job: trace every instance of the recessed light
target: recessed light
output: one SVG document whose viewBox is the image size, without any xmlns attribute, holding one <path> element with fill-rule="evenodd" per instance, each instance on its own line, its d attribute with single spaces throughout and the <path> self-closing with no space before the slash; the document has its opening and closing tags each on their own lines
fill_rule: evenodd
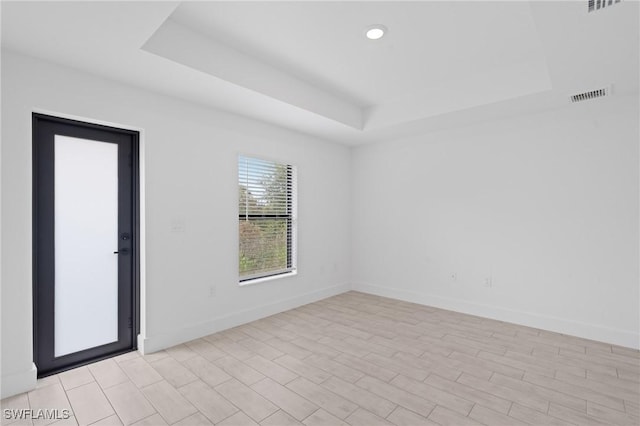
<svg viewBox="0 0 640 426">
<path fill-rule="evenodd" d="M 377 25 L 373 25 L 367 28 L 365 34 L 368 39 L 373 40 L 377 40 L 382 38 L 385 34 L 387 30 L 385 26 L 378 24 Z"/>
</svg>

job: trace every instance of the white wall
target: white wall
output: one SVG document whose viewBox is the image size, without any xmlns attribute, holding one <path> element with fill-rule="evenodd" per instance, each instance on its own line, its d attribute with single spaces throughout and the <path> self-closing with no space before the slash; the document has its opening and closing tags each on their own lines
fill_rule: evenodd
<svg viewBox="0 0 640 426">
<path fill-rule="evenodd" d="M 639 233 L 638 96 L 629 96 L 591 101 L 548 112 L 435 133 L 407 139 L 360 147 L 353 152 L 352 280 L 354 289 L 637 348 L 640 344 L 638 238 Z M 486 278 L 492 279 L 492 287 L 485 286 Z"/>
<path fill-rule="evenodd" d="M 145 210 L 146 281 L 143 285 L 143 328 L 140 342 L 148 352 L 348 290 L 350 257 L 349 246 L 349 179 L 350 153 L 348 148 L 246 119 L 147 92 L 13 53 L 2 51 L 2 396 L 26 390 L 35 384 L 35 371 L 32 364 L 31 181 L 31 114 L 34 109 L 81 117 L 142 129 L 144 150 Z M 238 152 L 289 162 L 298 166 L 298 249 L 298 276 L 239 288 L 237 266 L 237 156 Z M 170 232 L 172 221 L 184 221 L 185 233 Z M 209 297 L 210 286 L 215 286 L 216 297 Z"/>
</svg>

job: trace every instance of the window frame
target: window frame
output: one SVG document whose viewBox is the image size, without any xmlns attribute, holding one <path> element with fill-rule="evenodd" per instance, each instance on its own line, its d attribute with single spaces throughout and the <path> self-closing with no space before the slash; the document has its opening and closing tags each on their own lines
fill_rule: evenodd
<svg viewBox="0 0 640 426">
<path fill-rule="evenodd" d="M 289 162 L 250 154 L 237 153 L 237 183 L 240 184 L 240 171 L 239 162 L 241 158 L 253 159 L 260 162 L 266 162 L 278 165 L 285 166 L 287 171 L 287 179 L 289 183 L 289 191 L 287 191 L 286 208 L 286 214 L 250 214 L 238 212 L 238 230 L 236 235 L 238 236 L 238 254 L 240 250 L 240 221 L 245 220 L 271 220 L 286 219 L 286 231 L 288 236 L 286 250 L 287 254 L 286 265 L 286 270 L 281 270 L 251 274 L 244 276 L 240 276 L 240 267 L 239 263 L 237 268 L 238 276 L 238 284 L 241 286 L 259 283 L 297 275 L 297 167 Z"/>
</svg>

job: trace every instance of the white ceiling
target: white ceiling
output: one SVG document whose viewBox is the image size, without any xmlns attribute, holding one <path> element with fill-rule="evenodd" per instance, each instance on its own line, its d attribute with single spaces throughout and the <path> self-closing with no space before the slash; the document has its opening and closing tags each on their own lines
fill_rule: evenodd
<svg viewBox="0 0 640 426">
<path fill-rule="evenodd" d="M 454 2 L 243 2 L 2 2 L 2 43 L 3 47 L 173 96 L 255 118 L 306 133 L 349 144 L 366 143 L 495 118 L 567 106 L 571 94 L 612 85 L 614 95 L 638 93 L 638 1 L 628 0 L 589 14 L 586 0 L 561 2 Z M 363 34 L 370 24 L 383 24 L 390 30 L 382 40 L 370 41 Z"/>
<path fill-rule="evenodd" d="M 362 107 L 382 104 L 411 94 L 437 88 L 444 82 L 454 82 L 467 77 L 470 69 L 480 72 L 490 72 L 511 66 L 545 58 L 526 2 L 469 3 L 465 2 L 437 3 L 417 2 L 395 3 L 249 3 L 202 3 L 182 3 L 171 16 L 172 20 L 301 78 L 318 87 Z M 381 22 L 390 29 L 387 36 L 378 41 L 370 41 L 363 36 L 368 25 Z"/>
</svg>

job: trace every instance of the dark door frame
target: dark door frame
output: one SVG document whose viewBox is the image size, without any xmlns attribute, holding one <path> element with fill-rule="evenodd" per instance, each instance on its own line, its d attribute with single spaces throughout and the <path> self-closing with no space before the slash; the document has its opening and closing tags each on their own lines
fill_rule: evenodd
<svg viewBox="0 0 640 426">
<path fill-rule="evenodd" d="M 138 131 L 124 129 L 33 112 L 32 117 L 32 224 L 32 262 L 33 334 L 33 358 L 38 368 L 38 377 L 43 377 L 93 362 L 137 349 L 137 337 L 140 332 L 140 201 L 139 150 L 140 136 Z M 132 284 L 131 295 L 131 308 L 130 323 L 124 325 L 131 329 L 131 339 L 130 346 L 106 354 L 99 351 L 91 351 L 102 347 L 92 348 L 72 354 L 65 355 L 74 365 L 42 369 L 39 364 L 41 353 L 40 340 L 46 324 L 39 314 L 43 304 L 38 304 L 42 286 L 38 286 L 39 270 L 38 248 L 41 241 L 39 207 L 38 203 L 41 196 L 41 184 L 43 179 L 39 174 L 40 167 L 38 163 L 42 154 L 38 141 L 39 128 L 43 127 L 43 123 L 70 125 L 88 132 L 102 130 L 131 138 L 131 153 L 129 157 L 129 164 L 131 168 L 131 208 L 132 212 L 131 223 L 131 280 Z M 84 354 L 83 359 L 74 360 L 77 354 Z M 53 342 L 53 336 L 44 335 L 45 338 Z"/>
</svg>

